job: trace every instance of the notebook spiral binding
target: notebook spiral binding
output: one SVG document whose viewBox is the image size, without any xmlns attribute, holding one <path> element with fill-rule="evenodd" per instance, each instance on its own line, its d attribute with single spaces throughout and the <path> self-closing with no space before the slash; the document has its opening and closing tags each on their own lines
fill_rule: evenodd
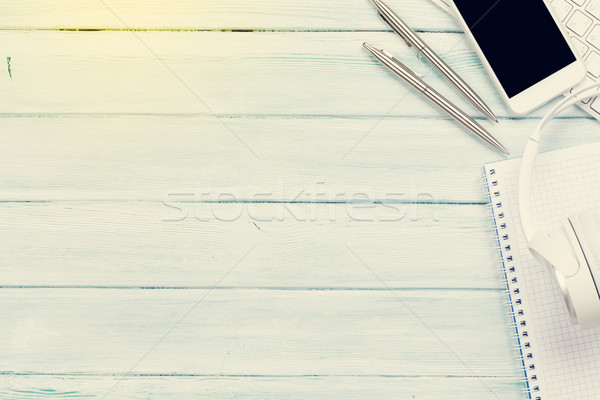
<svg viewBox="0 0 600 400">
<path fill-rule="evenodd" d="M 484 170 L 484 177 L 488 193 L 490 210 L 497 242 L 500 252 L 499 260 L 502 267 L 500 272 L 506 286 L 506 303 L 509 309 L 508 314 L 512 321 L 514 332 L 513 337 L 515 338 L 523 373 L 526 386 L 523 390 L 527 394 L 529 399 L 543 400 L 539 394 L 540 388 L 537 382 L 537 378 L 533 348 L 529 338 L 523 304 L 523 300 L 520 296 L 519 282 L 516 272 L 519 267 L 513 260 L 510 238 L 508 231 L 508 226 L 504 219 L 503 207 L 499 185 L 495 169 L 489 168 L 489 176 Z"/>
</svg>

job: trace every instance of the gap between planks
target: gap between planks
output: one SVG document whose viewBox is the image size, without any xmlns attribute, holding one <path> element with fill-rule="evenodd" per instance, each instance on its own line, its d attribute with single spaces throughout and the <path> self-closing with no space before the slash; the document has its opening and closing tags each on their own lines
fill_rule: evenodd
<svg viewBox="0 0 600 400">
<path fill-rule="evenodd" d="M 33 31 L 74 32 L 168 32 L 208 32 L 231 33 L 368 33 L 387 32 L 391 33 L 395 31 L 389 29 L 285 29 L 235 28 L 231 29 L 205 28 L 109 28 L 90 28 L 64 27 L 60 28 L 26 27 L 0 27 L 0 32 L 5 31 Z M 414 29 L 416 33 L 463 34 L 464 32 L 460 30 L 448 29 L 444 30 L 436 29 Z"/>
<path fill-rule="evenodd" d="M 521 379 L 511 375 L 468 375 L 446 374 L 345 374 L 205 374 L 183 373 L 98 373 L 72 372 L 59 372 L 53 373 L 21 371 L 0 371 L 0 376 L 58 376 L 81 377 L 129 377 L 133 378 L 140 377 L 195 377 L 218 378 L 330 378 L 334 377 L 339 378 L 413 378 L 466 379 L 476 378 L 491 379 L 503 379 L 514 380 L 520 383 Z"/>
<path fill-rule="evenodd" d="M 459 292 L 467 291 L 470 292 L 493 292 L 504 293 L 507 291 L 503 288 L 451 287 L 346 287 L 288 287 L 250 286 L 130 286 L 90 285 L 1 285 L 0 290 L 5 289 L 94 289 L 127 290 L 231 290 L 248 290 L 253 291 L 257 290 L 266 291 L 356 291 L 388 292 L 386 291 L 436 291 Z"/>
<path fill-rule="evenodd" d="M 96 119 L 122 117 L 125 118 L 148 117 L 163 118 L 192 118 L 215 119 L 247 119 L 254 120 L 258 119 L 273 120 L 300 120 L 304 119 L 317 120 L 375 120 L 384 118 L 386 120 L 417 120 L 440 121 L 453 121 L 451 118 L 440 115 L 386 115 L 380 114 L 364 115 L 342 114 L 270 114 L 266 113 L 246 114 L 176 113 L 160 113 L 156 112 L 148 113 L 0 113 L 0 118 L 21 119 L 54 119 L 85 118 Z M 522 116 L 501 116 L 497 117 L 499 121 L 517 121 L 538 120 L 542 117 L 533 115 L 526 115 Z M 595 120 L 595 118 L 588 114 L 581 114 L 579 115 L 572 115 L 556 116 L 553 120 Z M 478 116 L 472 116 L 473 120 L 487 121 L 487 118 Z"/>
</svg>

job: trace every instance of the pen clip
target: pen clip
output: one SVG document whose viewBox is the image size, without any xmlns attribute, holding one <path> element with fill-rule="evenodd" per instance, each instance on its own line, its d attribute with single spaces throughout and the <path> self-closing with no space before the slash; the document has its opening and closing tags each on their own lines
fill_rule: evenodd
<svg viewBox="0 0 600 400">
<path fill-rule="evenodd" d="M 381 52 L 393 62 L 399 66 L 408 73 L 419 80 L 423 76 L 417 73 L 401 61 L 396 57 L 390 53 L 384 50 L 380 50 Z"/>
</svg>

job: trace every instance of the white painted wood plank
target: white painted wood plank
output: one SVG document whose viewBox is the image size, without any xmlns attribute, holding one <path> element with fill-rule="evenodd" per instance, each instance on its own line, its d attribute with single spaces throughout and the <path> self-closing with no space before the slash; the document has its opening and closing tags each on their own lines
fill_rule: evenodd
<svg viewBox="0 0 600 400">
<path fill-rule="evenodd" d="M 235 115 L 246 114 L 272 115 L 415 116 L 444 116 L 440 111 L 396 78 L 362 48 L 363 40 L 392 51 L 418 71 L 426 74 L 426 80 L 474 116 L 478 115 L 476 110 L 441 78 L 426 61 L 418 59 L 416 53 L 390 32 L 298 33 L 144 32 L 100 32 L 59 32 L 3 31 L 0 35 L 5 55 L 11 57 L 11 79 L 6 68 L 0 79 L 0 109 L 5 116 L 21 113 L 144 113 L 179 114 L 183 113 Z M 513 115 L 504 105 L 475 54 L 469 49 L 462 34 L 430 33 L 423 36 L 486 101 L 499 116 Z M 168 69 L 139 41 L 138 37 L 168 64 Z M 584 115 L 582 111 L 572 111 L 577 115 Z"/>
<path fill-rule="evenodd" d="M 0 399 L 15 399 L 65 398 L 75 399 L 86 398 L 100 398 L 110 391 L 107 400 L 126 398 L 132 400 L 167 399 L 179 400 L 188 398 L 217 400 L 234 398 L 238 399 L 297 400 L 303 399 L 320 400 L 362 400 L 367 398 L 378 399 L 418 399 L 445 400 L 449 399 L 504 400 L 523 400 L 523 395 L 520 391 L 522 384 L 514 379 L 497 378 L 446 378 L 366 377 L 165 377 L 121 377 L 33 376 L 10 376 L 0 380 Z"/>
<path fill-rule="evenodd" d="M 3 143 L 0 147 L 2 170 L 0 177 L 0 200 L 92 200 L 105 199 L 161 201 L 166 193 L 191 193 L 178 198 L 197 200 L 192 194 L 209 193 L 200 197 L 200 201 L 218 201 L 219 194 L 232 193 L 237 200 L 301 201 L 393 200 L 412 201 L 488 202 L 482 182 L 481 165 L 503 156 L 463 131 L 461 127 L 447 120 L 411 118 L 388 118 L 379 123 L 377 119 L 314 118 L 301 119 L 279 118 L 234 118 L 225 120 L 229 128 L 258 155 L 259 160 L 216 119 L 205 117 L 114 116 L 110 117 L 36 118 L 0 118 Z M 556 120 L 547 128 L 543 151 L 598 141 L 600 137 L 597 122 L 590 120 Z M 521 153 L 528 135 L 537 122 L 533 120 L 506 120 L 494 129 L 498 138 L 517 156 Z"/>
<path fill-rule="evenodd" d="M 433 292 L 341 291 L 182 290 L 2 289 L 0 295 L 2 304 L 0 340 L 3 344 L 0 371 L 36 373 L 110 373 L 238 375 L 324 375 L 481 376 L 518 377 L 520 373 L 514 351 L 510 327 L 505 316 L 504 297 L 492 292 Z M 169 335 L 157 343 L 169 331 Z"/>
<path fill-rule="evenodd" d="M 346 30 L 387 29 L 368 0 L 304 0 L 266 0 L 258 1 L 236 0 L 201 1 L 191 0 L 173 0 L 166 2 L 151 2 L 140 0 L 103 0 L 109 9 L 102 2 L 93 0 L 23 0 L 13 4 L 6 3 L 0 4 L 0 27 L 5 29 L 26 28 L 83 28 L 124 29 L 123 21 L 129 28 L 144 29 L 293 29 L 342 29 Z M 389 4 L 409 23 L 415 28 L 440 30 L 457 28 L 457 24 L 429 0 L 388 0 Z"/>
<path fill-rule="evenodd" d="M 484 207 L 448 207 L 438 222 L 405 220 L 382 229 L 381 222 L 366 225 L 346 220 L 263 222 L 246 218 L 230 223 L 193 221 L 166 223 L 156 217 L 165 209 L 157 199 L 175 183 L 196 186 L 195 168 L 201 167 L 211 188 L 233 188 L 248 196 L 250 189 L 272 187 L 279 176 L 296 188 L 305 187 L 311 173 L 333 168 L 327 159 L 307 168 L 297 147 L 315 145 L 298 135 L 274 144 L 272 132 L 286 125 L 253 125 L 235 119 L 248 135 L 271 144 L 258 146 L 270 156 L 283 145 L 295 149 L 264 164 L 245 155 L 238 158 L 239 168 L 215 171 L 241 153 L 234 138 L 223 139 L 220 125 L 204 117 L 201 135 L 188 135 L 197 121 L 194 117 L 178 124 L 187 136 L 175 131 L 172 118 L 144 119 L 149 134 L 129 124 L 135 119 L 115 119 L 107 126 L 82 119 L 71 125 L 61 118 L 52 128 L 46 119 L 30 137 L 21 120 L 6 120 L 17 136 L 3 152 L 16 163 L 1 164 L 26 168 L 21 174 L 3 173 L 2 196 L 50 198 L 142 198 L 152 202 L 126 203 L 67 202 L 28 204 L 3 203 L 0 207 L 9 232 L 0 248 L 8 249 L 5 285 L 182 285 L 210 287 L 232 264 L 241 249 L 258 235 L 262 242 L 220 286 L 272 287 L 280 290 L 216 289 L 133 372 L 206 375 L 212 386 L 188 384 L 170 397 L 190 396 L 196 390 L 203 397 L 315 398 L 314 393 L 298 392 L 317 380 L 321 397 L 368 395 L 494 398 L 476 379 L 447 380 L 441 376 L 485 376 L 487 384 L 514 398 L 518 373 L 499 291 L 403 290 L 397 294 L 445 340 L 461 361 L 427 332 L 390 292 L 371 290 L 309 291 L 306 287 L 375 288 L 372 275 L 341 247 L 348 242 L 393 287 L 499 288 L 493 273 L 493 242 L 489 241 Z M 226 34 L 166 32 L 141 36 L 213 110 L 225 115 L 382 115 L 390 97 L 383 71 L 348 50 L 363 41 L 363 34 L 338 39 L 330 34 L 269 34 L 259 37 Z M 3 307 L 0 339 L 8 349 L 0 361 L 2 372 L 123 374 L 206 290 L 5 289 L 0 290 Z M 159 65 L 129 33 L 106 33 L 3 32 L 7 56 L 11 57 L 12 78 L 0 79 L 3 114 L 108 114 L 112 113 L 211 114 Z M 331 17 L 339 5 L 289 2 L 263 3 L 260 8 L 246 2 L 192 5 L 188 2 L 148 6 L 148 14 L 130 2 L 109 2 L 130 26 L 158 28 L 226 29 L 230 27 L 276 29 L 387 29 L 368 4 L 344 2 L 344 11 L 356 18 Z M 0 12 L 5 27 L 119 27 L 113 16 L 86 1 L 39 4 L 31 1 Z M 299 375 L 407 375 L 411 381 L 359 383 L 354 377 L 314 378 L 308 383 L 261 377 L 214 379 L 218 374 Z M 412 170 L 424 170 L 425 181 L 441 173 L 411 155 L 378 178 L 393 177 L 393 170 L 405 170 L 400 181 L 405 188 Z M 430 18 L 428 5 L 410 13 L 408 22 L 423 29 L 452 29 L 454 21 Z M 450 223 L 463 228 L 452 238 L 476 248 L 467 265 L 456 265 L 466 249 L 438 246 L 448 236 Z M 129 398 L 159 392 L 175 380 L 171 377 L 150 387 L 139 379 L 119 394 Z M 394 115 L 439 115 L 417 99 L 409 98 Z M 472 64 L 473 55 L 464 47 L 452 56 L 464 61 L 476 84 L 487 85 L 479 65 Z M 329 129 L 313 119 L 291 124 L 293 133 L 312 127 L 313 141 Z M 333 187 L 357 180 L 344 169 L 357 170 L 356 159 L 347 161 Z M 382 142 L 356 149 L 358 158 L 370 153 L 376 170 L 385 164 L 374 157 Z M 97 377 L 101 384 L 84 380 L 82 394 L 97 395 L 110 377 Z M 39 398 L 43 392 L 29 382 L 18 396 Z M 398 38 L 382 32 L 368 39 L 397 46 Z M 258 206 L 260 217 L 273 217 L 275 205 Z M 435 44 L 448 49 L 448 41 L 460 36 L 446 35 Z M 365 84 L 356 77 L 377 76 L 377 84 Z M 264 185 L 261 171 L 276 171 Z M 334 119 L 339 141 L 345 127 Z M 366 171 L 354 187 L 365 187 Z M 441 252 L 422 257 L 433 245 Z M 234 385 L 242 379 L 250 390 Z M 473 264 L 485 266 L 474 273 Z"/>
<path fill-rule="evenodd" d="M 497 251 L 488 211 L 484 206 L 395 205 L 408 214 L 401 220 L 391 221 L 401 216 L 399 212 L 384 206 L 308 204 L 203 204 L 200 208 L 190 204 L 180 205 L 191 210 L 189 217 L 182 221 L 163 221 L 164 217 L 178 215 L 177 211 L 158 202 L 97 203 L 93 202 L 58 202 L 54 203 L 0 203 L 0 217 L 3 227 L 0 248 L 10 250 L 2 253 L 2 285 L 23 286 L 39 286 L 212 287 L 247 251 L 256 246 L 220 287 L 299 288 L 360 288 L 381 290 L 386 288 L 352 253 L 348 246 L 391 287 L 406 289 L 419 288 L 450 288 L 491 289 L 500 293 L 504 286 L 498 273 Z M 195 218 L 194 209 L 210 220 L 200 221 Z"/>
</svg>

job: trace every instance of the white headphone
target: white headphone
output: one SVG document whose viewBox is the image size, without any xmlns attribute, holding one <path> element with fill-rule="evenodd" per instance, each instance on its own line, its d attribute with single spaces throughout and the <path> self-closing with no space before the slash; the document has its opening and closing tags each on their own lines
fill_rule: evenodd
<svg viewBox="0 0 600 400">
<path fill-rule="evenodd" d="M 541 120 L 530 137 L 524 152 L 521 166 L 519 184 L 519 204 L 522 227 L 530 250 L 537 261 L 548 267 L 556 278 L 563 294 L 572 322 L 579 325 L 584 329 L 600 326 L 600 218 L 593 211 L 583 211 L 567 217 L 560 228 L 549 233 L 544 233 L 534 224 L 531 206 L 531 184 L 535 161 L 538 153 L 542 129 L 558 114 L 586 97 L 582 95 L 594 89 L 600 88 L 600 84 L 595 84 L 570 95 L 559 103 Z M 587 95 L 594 97 L 595 92 Z"/>
</svg>

